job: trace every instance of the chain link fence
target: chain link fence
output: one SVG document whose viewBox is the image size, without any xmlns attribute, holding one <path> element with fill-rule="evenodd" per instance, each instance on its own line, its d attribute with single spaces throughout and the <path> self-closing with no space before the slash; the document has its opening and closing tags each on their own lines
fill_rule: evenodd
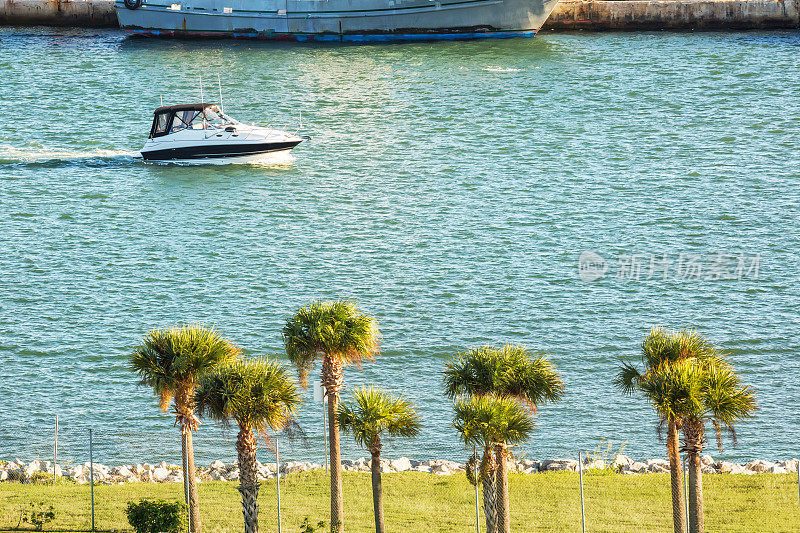
<svg viewBox="0 0 800 533">
<path fill-rule="evenodd" d="M 134 426 L 128 424 L 112 425 L 105 419 L 79 419 L 59 417 L 56 449 L 56 418 L 54 414 L 51 421 L 5 428 L 0 439 L 0 460 L 19 460 L 26 463 L 35 459 L 53 461 L 55 453 L 61 465 L 81 464 L 89 460 L 89 428 L 93 429 L 93 457 L 95 462 L 111 466 L 166 462 L 179 464 L 181 455 L 180 432 L 169 415 L 162 415 L 160 423 Z M 318 406 L 315 413 L 304 413 L 299 422 L 299 430 L 288 436 L 281 436 L 281 453 L 287 460 L 323 463 L 326 455 L 326 439 L 322 408 Z M 442 459 L 464 462 L 471 453 L 457 439 L 454 431 L 450 442 L 442 442 L 440 435 L 429 435 L 424 432 L 416 439 L 387 439 L 384 443 L 384 455 L 393 458 L 404 456 L 417 460 Z M 238 430 L 236 426 L 223 427 L 213 422 L 202 423 L 193 440 L 197 466 L 207 466 L 215 460 L 230 462 L 236 459 L 235 445 Z M 369 455 L 366 450 L 358 446 L 350 435 L 343 432 L 341 436 L 342 457 L 353 460 Z M 274 453 L 269 443 L 259 438 L 259 459 L 266 462 L 271 454 L 274 462 Z"/>
<path fill-rule="evenodd" d="M 25 464 L 18 468 L 21 479 L 34 480 L 39 484 L 78 482 L 87 490 L 69 490 L 71 524 L 54 523 L 56 530 L 90 530 L 95 513 L 99 531 L 110 522 L 107 502 L 101 500 L 95 510 L 88 472 L 91 457 L 97 481 L 107 480 L 109 472 L 114 476 L 125 475 L 126 469 L 135 471 L 137 463 L 148 463 L 154 466 L 162 462 L 175 466 L 163 487 L 174 499 L 182 499 L 183 493 L 180 473 L 181 457 L 181 439 L 179 429 L 168 423 L 172 418 L 164 415 L 162 427 L 112 427 L 97 420 L 88 419 L 56 424 L 55 415 L 51 424 L 20 427 L 3 439 L 0 450 L 0 461 Z M 316 416 L 307 416 L 302 425 L 303 430 L 293 437 L 280 436 L 280 463 L 311 462 L 321 465 L 327 460 L 322 406 L 318 406 Z M 238 428 L 205 423 L 194 437 L 196 466 L 206 472 L 204 479 L 228 479 L 224 477 L 208 477 L 208 467 L 214 461 L 235 462 L 235 445 Z M 464 464 L 474 451 L 455 440 L 449 443 L 426 443 L 424 436 L 411 440 L 387 440 L 383 447 L 383 458 L 387 460 L 405 456 L 413 460 L 445 459 Z M 37 484 L 8 485 L 4 492 L 9 505 L 0 506 L 0 530 L 16 529 L 25 525 L 23 520 L 31 504 L 49 506 L 60 493 L 37 490 Z M 582 453 L 586 463 L 612 461 L 617 454 L 624 451 L 624 444 L 607 443 Z M 369 457 L 368 451 L 358 447 L 349 435 L 343 433 L 341 437 L 342 456 L 347 462 Z M 259 442 L 258 458 L 263 464 L 276 462 L 274 442 L 265 442 L 262 438 Z M 519 471 L 535 471 L 542 466 L 526 466 L 534 462 L 528 450 L 518 447 L 513 452 L 521 465 Z M 576 493 L 575 509 L 584 521 L 584 501 L 583 472 L 580 479 L 580 493 Z M 580 472 L 578 460 L 582 451 L 576 450 L 561 457 L 572 463 L 571 470 Z M 794 461 L 793 466 L 800 492 L 800 463 Z M 153 478 L 136 471 L 138 481 Z M 8 479 L 9 472 L 0 470 L 0 480 Z M 11 454 L 12 451 L 27 450 L 26 455 Z M 50 494 L 42 502 L 39 494 Z"/>
<path fill-rule="evenodd" d="M 41 486 L 77 483 L 86 490 L 68 490 L 71 523 L 62 523 L 59 515 L 48 530 L 91 530 L 94 517 L 98 531 L 108 530 L 110 512 L 103 498 L 94 503 L 89 479 L 90 463 L 93 470 L 96 485 L 117 480 L 128 471 L 136 472 L 139 481 L 153 479 L 136 471 L 137 463 L 153 469 L 164 462 L 171 473 L 163 487 L 175 500 L 183 497 L 180 469 L 182 463 L 180 430 L 171 423 L 171 416 L 165 415 L 161 427 L 110 427 L 103 418 L 78 420 L 68 418 L 66 422 L 54 415 L 50 424 L 41 421 L 35 425 L 18 426 L 6 434 L 0 443 L 0 463 L 7 474 L 0 474 L 1 481 L 26 481 L 3 486 L 10 499 L 7 506 L 0 506 L 0 530 L 30 527 L 23 521 L 34 505 L 45 510 L 59 498 L 58 486 L 53 490 Z M 291 436 L 279 435 L 281 465 L 294 462 L 309 462 L 324 466 L 327 462 L 327 441 L 321 403 L 315 416 L 306 416 L 301 425 L 302 429 Z M 195 463 L 199 471 L 207 471 L 212 462 L 221 461 L 229 465 L 236 461 L 235 443 L 239 429 L 206 422 L 194 436 Z M 386 439 L 383 449 L 383 457 L 388 460 L 404 456 L 419 460 L 446 458 L 463 464 L 473 452 L 455 441 L 449 446 L 435 445 L 422 453 L 408 454 L 422 439 L 407 441 Z M 342 457 L 345 464 L 369 458 L 369 452 L 357 446 L 351 435 L 341 433 Z M 275 440 L 259 438 L 258 458 L 261 463 L 276 463 Z M 204 480 L 221 478 L 202 476 Z"/>
</svg>

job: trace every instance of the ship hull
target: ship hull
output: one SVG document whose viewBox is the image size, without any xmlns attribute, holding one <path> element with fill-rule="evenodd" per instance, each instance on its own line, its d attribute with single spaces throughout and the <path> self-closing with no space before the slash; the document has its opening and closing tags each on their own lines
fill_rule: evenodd
<svg viewBox="0 0 800 533">
<path fill-rule="evenodd" d="M 173 161 L 225 159 L 235 159 L 240 158 L 244 160 L 251 158 L 257 159 L 267 154 L 288 151 L 297 146 L 301 141 L 292 141 L 290 142 L 266 142 L 254 143 L 240 142 L 219 144 L 215 143 L 190 144 L 184 143 L 177 143 L 180 146 L 172 146 L 176 143 L 169 143 L 170 147 L 146 148 L 141 151 L 142 156 L 145 161 Z"/>
<path fill-rule="evenodd" d="M 138 34 L 167 37 L 222 37 L 329 42 L 374 42 L 523 37 L 532 37 L 545 21 L 558 0 L 231 0 L 173 0 L 181 4 L 165 4 L 169 0 L 127 1 L 137 7 L 131 10 L 118 0 L 116 8 L 121 27 Z"/>
</svg>

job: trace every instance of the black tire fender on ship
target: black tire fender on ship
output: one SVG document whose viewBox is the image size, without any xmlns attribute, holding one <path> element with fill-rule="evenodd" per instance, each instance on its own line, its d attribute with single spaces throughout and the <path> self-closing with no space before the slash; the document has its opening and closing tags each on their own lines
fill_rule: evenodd
<svg viewBox="0 0 800 533">
<path fill-rule="evenodd" d="M 142 0 L 123 0 L 125 7 L 131 10 L 134 10 L 139 8 L 142 4 Z"/>
</svg>

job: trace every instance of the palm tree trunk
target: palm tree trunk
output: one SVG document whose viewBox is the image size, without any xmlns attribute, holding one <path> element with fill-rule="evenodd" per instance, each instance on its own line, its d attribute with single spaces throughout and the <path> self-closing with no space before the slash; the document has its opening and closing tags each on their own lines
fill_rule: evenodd
<svg viewBox="0 0 800 533">
<path fill-rule="evenodd" d="M 243 513 L 245 529 L 245 533 L 258 533 L 258 495 L 259 487 L 256 460 L 257 441 L 250 428 L 240 428 L 236 445 L 238 457 L 239 479 L 240 484 L 238 488 L 242 496 Z"/>
<path fill-rule="evenodd" d="M 687 453 L 688 473 L 689 528 L 689 533 L 704 533 L 704 518 L 702 476 L 700 454 L 703 448 L 703 430 L 697 422 L 684 423 L 685 448 Z"/>
<path fill-rule="evenodd" d="M 339 436 L 339 427 L 336 421 L 336 414 L 338 407 L 338 394 L 328 395 L 329 440 L 331 496 L 331 531 L 335 533 L 344 533 L 343 516 L 342 472 L 341 460 L 341 454 Z"/>
<path fill-rule="evenodd" d="M 497 533 L 510 533 L 511 528 L 510 519 L 510 509 L 508 479 L 506 449 L 505 444 L 499 444 L 495 446 L 495 450 L 497 465 L 496 483 L 497 493 L 497 508 L 498 512 Z"/>
<path fill-rule="evenodd" d="M 339 428 L 336 418 L 339 400 L 339 392 L 343 385 L 343 365 L 339 359 L 326 354 L 323 360 L 321 378 L 321 382 L 325 388 L 328 401 L 328 422 L 331 484 L 331 533 L 344 533 L 343 514 L 342 472 Z"/>
<path fill-rule="evenodd" d="M 494 473 L 485 475 L 482 481 L 483 487 L 483 505 L 486 522 L 486 533 L 496 533 L 497 529 L 497 502 L 496 477 Z"/>
<path fill-rule="evenodd" d="M 192 432 L 190 431 L 185 434 L 186 462 L 187 467 L 186 478 L 188 482 L 189 494 L 189 502 L 191 525 L 191 529 L 192 533 L 201 533 L 201 525 L 199 509 L 199 500 L 196 479 L 196 472 L 193 451 L 193 439 Z"/>
<path fill-rule="evenodd" d="M 374 444 L 371 450 L 371 471 L 373 498 L 374 516 L 376 533 L 385 533 L 385 528 L 383 510 L 382 485 L 381 478 L 381 458 L 380 460 L 381 446 L 379 440 L 376 446 Z"/>
<path fill-rule="evenodd" d="M 484 457 L 485 467 L 481 469 L 483 473 L 481 477 L 483 497 L 483 505 L 486 524 L 486 533 L 496 533 L 497 529 L 497 486 L 496 475 L 497 467 L 494 458 L 494 453 L 492 448 L 487 448 L 484 452 Z"/>
<path fill-rule="evenodd" d="M 683 479 L 680 456 L 678 428 L 676 420 L 670 419 L 668 422 L 668 433 L 667 444 L 670 470 L 674 533 L 686 533 L 686 520 L 683 490 Z"/>
<path fill-rule="evenodd" d="M 704 533 L 704 513 L 701 462 L 699 454 L 695 453 L 688 454 L 688 486 L 689 508 L 689 533 Z"/>
<path fill-rule="evenodd" d="M 188 488 L 188 481 L 186 475 L 186 470 L 188 470 L 183 468 L 186 464 L 187 451 L 186 450 L 186 436 L 182 432 L 181 436 L 182 454 L 182 458 L 183 482 L 184 485 L 183 490 L 183 497 L 188 510 L 189 502 L 189 496 L 187 488 Z"/>
<path fill-rule="evenodd" d="M 176 421 L 181 429 L 185 454 L 184 463 L 185 467 L 184 476 L 185 481 L 188 485 L 191 533 L 201 533 L 201 525 L 199 509 L 199 501 L 196 480 L 196 473 L 193 450 L 193 431 L 197 429 L 199 422 L 194 413 L 193 394 L 193 388 L 190 384 L 184 383 L 177 388 L 174 400 L 176 415 Z"/>
</svg>

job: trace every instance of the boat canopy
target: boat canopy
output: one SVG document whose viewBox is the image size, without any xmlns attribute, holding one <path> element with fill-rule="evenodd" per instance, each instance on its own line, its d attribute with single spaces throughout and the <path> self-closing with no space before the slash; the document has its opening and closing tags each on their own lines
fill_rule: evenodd
<svg viewBox="0 0 800 533">
<path fill-rule="evenodd" d="M 208 107 L 210 107 L 214 104 L 206 103 L 195 103 L 193 104 L 185 104 L 166 106 L 160 107 L 155 110 L 155 114 L 158 114 L 166 112 L 175 111 L 193 110 L 200 111 Z"/>
<path fill-rule="evenodd" d="M 211 125 L 237 122 L 223 114 L 217 106 L 209 103 L 196 103 L 158 107 L 155 111 L 150 134 L 150 139 L 174 133 L 187 128 L 204 129 Z"/>
</svg>

